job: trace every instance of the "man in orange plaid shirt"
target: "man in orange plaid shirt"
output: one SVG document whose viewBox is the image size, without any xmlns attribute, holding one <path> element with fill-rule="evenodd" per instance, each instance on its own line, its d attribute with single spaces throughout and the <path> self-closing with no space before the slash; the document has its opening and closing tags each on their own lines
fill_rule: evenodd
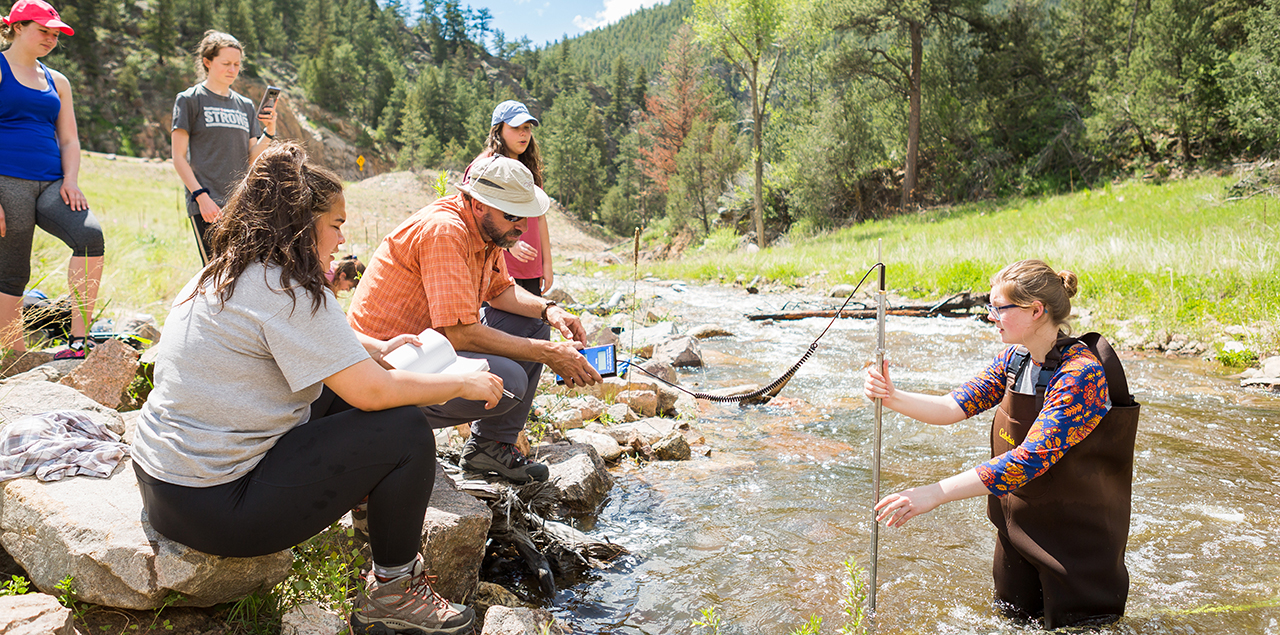
<svg viewBox="0 0 1280 635">
<path fill-rule="evenodd" d="M 486 410 L 483 402 L 456 399 L 440 405 L 422 408 L 435 428 L 472 422 L 471 436 L 463 450 L 462 468 L 469 473 L 494 474 L 515 482 L 544 481 L 549 475 L 548 467 L 524 457 L 513 445 L 526 422 L 544 363 L 561 376 L 569 387 L 600 383 L 601 376 L 579 352 L 586 334 L 577 316 L 517 286 L 507 272 L 502 250 L 514 244 L 526 229 L 528 217 L 543 216 L 550 202 L 531 174 L 518 160 L 492 155 L 475 160 L 458 194 L 439 199 L 411 216 L 383 240 L 375 252 L 352 299 L 348 319 L 354 329 L 379 340 L 432 328 L 446 336 L 460 356 L 487 359 L 491 372 L 502 377 L 505 389 L 520 399 L 504 397 L 494 410 Z M 549 342 L 551 327 L 556 329 L 569 341 Z"/>
</svg>

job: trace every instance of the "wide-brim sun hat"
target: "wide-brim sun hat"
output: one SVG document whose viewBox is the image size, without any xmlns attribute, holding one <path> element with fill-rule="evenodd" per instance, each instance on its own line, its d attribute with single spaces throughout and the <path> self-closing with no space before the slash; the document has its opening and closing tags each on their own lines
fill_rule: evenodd
<svg viewBox="0 0 1280 635">
<path fill-rule="evenodd" d="M 26 21 L 33 21 L 48 28 L 58 29 L 63 33 L 70 36 L 74 35 L 74 30 L 68 25 L 60 20 L 58 12 L 49 4 L 41 0 L 18 0 L 13 6 L 10 13 L 2 19 L 5 23 L 11 25 Z"/>
<path fill-rule="evenodd" d="M 535 126 L 540 124 L 538 119 L 534 117 L 523 103 L 513 100 L 510 100 L 499 103 L 493 112 L 491 119 L 491 126 L 501 123 L 505 123 L 513 127 L 517 127 L 527 122 L 532 122 Z"/>
<path fill-rule="evenodd" d="M 497 155 L 477 158 L 467 170 L 467 180 L 458 186 L 460 190 L 484 204 L 514 216 L 527 217 L 539 217 L 545 214 L 550 205 L 550 199 L 542 189 L 536 185 L 529 169 L 517 160 Z"/>
</svg>

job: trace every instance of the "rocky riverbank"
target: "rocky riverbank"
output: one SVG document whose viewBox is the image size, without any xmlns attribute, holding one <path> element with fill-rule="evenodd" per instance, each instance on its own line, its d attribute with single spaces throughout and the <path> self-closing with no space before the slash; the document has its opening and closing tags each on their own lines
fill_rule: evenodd
<svg viewBox="0 0 1280 635">
<path fill-rule="evenodd" d="M 490 611 L 483 633 L 536 633 L 550 618 L 536 606 L 480 579 L 481 564 L 497 541 L 523 539 L 543 558 L 543 574 L 551 576 L 579 565 L 603 567 L 626 550 L 590 538 L 559 520 L 597 511 L 612 487 L 609 465 L 626 457 L 638 462 L 682 460 L 710 452 L 695 426 L 699 404 L 674 386 L 679 382 L 675 367 L 703 364 L 696 338 L 677 334 L 669 322 L 647 328 L 641 351 L 647 373 L 637 370 L 588 389 L 564 390 L 548 371 L 534 412 L 538 441 L 527 451 L 551 467 L 549 483 L 533 488 L 464 480 L 445 460 L 440 465 L 431 506 L 423 522 L 423 554 L 441 595 L 473 603 L 481 616 L 493 606 L 507 605 L 516 612 Z M 108 608 L 120 615 L 221 605 L 271 591 L 290 577 L 295 557 L 288 551 L 251 559 L 213 557 L 160 537 L 147 522 L 126 449 L 102 478 L 79 476 L 46 481 L 33 475 L 6 481 L 0 493 L 0 564 L 6 576 L 21 576 L 38 594 L 0 597 L 0 623 L 4 632 L 73 632 L 73 611 L 52 597 L 60 596 L 83 616 L 90 606 Z M 45 352 L 30 353 L 8 364 L 0 388 L 0 426 L 9 426 L 49 412 L 75 412 L 107 431 L 104 443 L 130 442 L 150 371 L 149 357 L 118 338 L 99 343 L 85 360 L 54 360 Z M 285 632 L 338 633 L 344 617 L 331 608 L 308 603 L 284 616 Z M 349 517 L 313 541 L 334 543 L 336 554 L 350 541 Z M 457 453 L 463 440 L 461 431 L 446 429 L 436 433 L 445 458 Z M 616 335 L 602 322 L 588 318 L 593 344 L 616 342 Z M 367 563 L 367 546 L 352 545 L 363 552 Z"/>
</svg>

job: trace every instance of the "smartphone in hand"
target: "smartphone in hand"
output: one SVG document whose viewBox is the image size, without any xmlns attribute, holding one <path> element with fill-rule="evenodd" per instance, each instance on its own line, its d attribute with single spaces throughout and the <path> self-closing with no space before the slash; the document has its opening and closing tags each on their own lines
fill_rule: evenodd
<svg viewBox="0 0 1280 635">
<path fill-rule="evenodd" d="M 264 116 L 266 109 L 274 109 L 279 96 L 281 92 L 281 88 L 274 86 L 268 86 L 258 107 L 257 112 L 259 117 Z"/>
</svg>

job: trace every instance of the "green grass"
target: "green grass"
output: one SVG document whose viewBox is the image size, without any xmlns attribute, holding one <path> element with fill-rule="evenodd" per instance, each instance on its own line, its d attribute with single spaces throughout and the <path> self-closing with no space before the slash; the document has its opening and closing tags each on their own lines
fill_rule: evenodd
<svg viewBox="0 0 1280 635">
<path fill-rule="evenodd" d="M 990 276 L 1012 260 L 1042 258 L 1056 268 L 1076 271 L 1081 281 L 1077 307 L 1090 309 L 1103 322 L 1146 317 L 1146 328 L 1172 330 L 1200 337 L 1217 332 L 1225 325 L 1249 325 L 1263 331 L 1253 346 L 1274 352 L 1280 345 L 1275 319 L 1280 307 L 1280 204 L 1271 196 L 1227 203 L 1227 189 L 1236 179 L 1228 177 L 1198 177 L 1159 185 L 1133 181 L 1062 196 L 977 203 L 869 222 L 823 234 L 789 238 L 783 247 L 772 247 L 755 254 L 729 249 L 722 237 L 700 250 L 689 249 L 680 260 L 642 265 L 641 275 L 725 282 L 750 280 L 758 275 L 783 284 L 831 285 L 856 282 L 875 261 L 877 240 L 882 240 L 889 290 L 909 297 L 934 298 L 962 291 L 987 292 Z M 630 275 L 629 267 L 615 267 L 616 275 Z"/>
</svg>

